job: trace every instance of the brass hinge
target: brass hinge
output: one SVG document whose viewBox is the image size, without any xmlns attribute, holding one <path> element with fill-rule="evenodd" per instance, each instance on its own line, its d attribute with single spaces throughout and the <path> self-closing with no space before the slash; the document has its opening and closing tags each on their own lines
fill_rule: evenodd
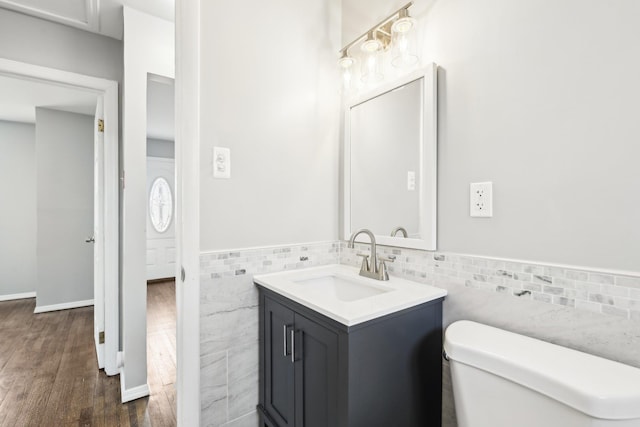
<svg viewBox="0 0 640 427">
<path fill-rule="evenodd" d="M 102 119 L 98 119 L 98 131 L 100 132 L 104 132 L 104 120 Z"/>
<path fill-rule="evenodd" d="M 105 342 L 105 333 L 106 332 L 102 331 L 100 332 L 99 333 L 99 344 L 104 344 Z"/>
</svg>

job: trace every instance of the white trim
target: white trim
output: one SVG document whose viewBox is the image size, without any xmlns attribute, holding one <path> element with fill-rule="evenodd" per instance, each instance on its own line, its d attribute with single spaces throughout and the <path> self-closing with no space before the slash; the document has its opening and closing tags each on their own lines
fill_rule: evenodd
<svg viewBox="0 0 640 427">
<path fill-rule="evenodd" d="M 437 218 L 437 65 L 432 63 L 392 82 L 381 85 L 370 91 L 347 100 L 344 110 L 343 173 L 343 224 L 344 238 L 348 240 L 352 232 L 351 227 L 351 181 L 350 177 L 351 149 L 351 127 L 350 110 L 355 106 L 419 79 L 423 78 L 423 87 L 422 100 L 423 114 L 420 134 L 420 166 L 419 203 L 420 207 L 419 225 L 420 239 L 393 237 L 386 235 L 375 234 L 376 242 L 382 245 L 399 246 L 415 249 L 428 250 L 436 250 Z"/>
<path fill-rule="evenodd" d="M 104 275 L 104 300 L 100 301 L 101 295 L 95 296 L 96 304 L 105 305 L 105 372 L 109 375 L 118 374 L 116 357 L 119 346 L 119 234 L 119 166 L 118 146 L 119 140 L 118 105 L 118 83 L 114 81 L 26 63 L 0 58 L 0 74 L 26 80 L 35 80 L 57 86 L 70 87 L 87 91 L 103 96 L 105 129 L 104 134 L 104 180 L 105 184 L 104 207 Z"/>
<path fill-rule="evenodd" d="M 104 352 L 100 351 L 100 347 L 105 345 L 99 343 L 99 339 L 95 339 L 95 337 L 94 336 L 94 341 L 97 358 L 97 363 L 98 369 L 103 369 L 104 367 L 103 353 Z"/>
<path fill-rule="evenodd" d="M 47 20 L 88 31 L 98 32 L 99 22 L 99 11 L 98 0 L 84 0 L 86 13 L 85 20 L 78 19 L 47 11 L 43 9 L 26 5 L 9 0 L 0 0 L 0 7 L 6 8 L 12 10 L 25 14 Z"/>
<path fill-rule="evenodd" d="M 94 306 L 94 301 L 92 298 L 91 300 L 77 301 L 65 303 L 56 304 L 44 306 L 36 306 L 34 310 L 34 314 L 63 310 L 71 309 L 90 306 Z"/>
<path fill-rule="evenodd" d="M 121 402 L 124 403 L 148 396 L 150 395 L 150 390 L 149 385 L 145 383 L 145 384 L 126 390 L 124 388 L 125 381 L 124 380 L 125 372 L 123 368 L 120 371 L 121 397 Z"/>
<path fill-rule="evenodd" d="M 104 91 L 104 107 L 103 112 L 105 125 L 104 142 L 104 194 L 105 198 L 104 211 L 104 261 L 105 267 L 104 290 L 104 299 L 105 351 L 105 373 L 112 376 L 118 374 L 117 359 L 120 344 L 119 259 L 119 214 L 119 189 L 120 185 L 119 174 L 119 137 L 118 104 L 118 82 L 114 82 Z"/>
<path fill-rule="evenodd" d="M 176 0 L 176 81 L 175 91 L 176 115 L 175 153 L 176 159 L 176 232 L 177 259 L 176 268 L 176 301 L 177 317 L 176 344 L 177 355 L 176 378 L 177 410 L 177 426 L 197 426 L 201 424 L 200 365 L 200 209 L 200 41 L 200 1 Z M 185 281 L 181 281 L 181 267 L 186 272 Z"/>
<path fill-rule="evenodd" d="M 281 244 L 264 246 L 248 247 L 231 249 L 209 250 L 200 252 L 200 256 L 204 255 L 221 253 L 234 252 L 239 252 L 259 250 L 266 250 L 271 249 L 291 247 L 298 246 L 313 246 L 326 245 L 333 244 L 341 242 L 341 240 L 334 240 L 332 241 L 327 241 L 307 242 L 301 243 Z"/>
<path fill-rule="evenodd" d="M 99 122 L 104 119 L 104 95 L 98 96 L 94 119 L 94 166 L 93 170 L 94 180 L 93 202 L 94 210 L 94 235 L 93 253 L 94 269 L 93 273 L 94 301 L 104 301 L 105 288 L 104 283 L 105 274 L 104 255 L 104 221 L 105 217 L 104 196 L 105 173 L 104 168 L 104 133 L 99 131 Z M 99 369 L 104 369 L 105 342 L 100 343 L 100 333 L 105 331 L 105 304 L 99 303 L 94 305 L 94 339 Z"/>
<path fill-rule="evenodd" d="M 146 397 L 150 395 L 150 389 L 148 385 L 149 384 L 145 384 L 140 386 L 135 387 L 129 390 L 121 390 L 122 398 L 122 403 L 124 403 L 141 398 Z"/>
<path fill-rule="evenodd" d="M 23 299 L 34 298 L 36 297 L 36 293 L 34 290 L 33 292 L 19 293 L 16 294 L 0 295 L 0 302 L 5 301 L 18 300 Z"/>
</svg>

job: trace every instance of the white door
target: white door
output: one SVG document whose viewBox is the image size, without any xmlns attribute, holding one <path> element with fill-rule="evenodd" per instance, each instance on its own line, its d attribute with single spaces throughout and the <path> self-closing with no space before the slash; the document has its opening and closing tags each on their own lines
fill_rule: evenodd
<svg viewBox="0 0 640 427">
<path fill-rule="evenodd" d="M 105 262 L 104 237 L 103 233 L 104 227 L 104 160 L 104 138 L 103 127 L 104 111 L 103 97 L 99 96 L 97 103 L 94 128 L 94 244 L 94 337 L 99 368 L 104 368 L 105 354 L 104 336 L 105 326 L 105 308 L 104 304 L 105 282 Z"/>
<path fill-rule="evenodd" d="M 147 157 L 147 164 L 147 280 L 152 280 L 175 277 L 176 265 L 175 218 L 175 163 L 174 159 Z"/>
</svg>

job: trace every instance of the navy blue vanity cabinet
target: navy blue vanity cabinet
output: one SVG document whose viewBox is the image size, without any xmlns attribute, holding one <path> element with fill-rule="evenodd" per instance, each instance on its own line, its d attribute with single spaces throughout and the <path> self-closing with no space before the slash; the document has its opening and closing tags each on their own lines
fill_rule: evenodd
<svg viewBox="0 0 640 427">
<path fill-rule="evenodd" d="M 441 423 L 442 298 L 350 327 L 346 326 L 257 284 L 260 292 L 260 401 L 258 407 L 262 427 L 438 427 Z"/>
</svg>

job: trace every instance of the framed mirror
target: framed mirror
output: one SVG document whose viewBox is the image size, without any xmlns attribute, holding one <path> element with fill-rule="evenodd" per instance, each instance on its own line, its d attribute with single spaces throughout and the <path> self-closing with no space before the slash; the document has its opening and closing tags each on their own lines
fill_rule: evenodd
<svg viewBox="0 0 640 427">
<path fill-rule="evenodd" d="M 352 232 L 362 228 L 370 229 L 375 235 L 378 244 L 417 249 L 436 250 L 437 210 L 437 106 L 436 65 L 432 64 L 389 84 L 385 85 L 348 102 L 345 110 L 344 161 L 344 210 L 343 214 L 344 238 L 349 239 Z"/>
</svg>

